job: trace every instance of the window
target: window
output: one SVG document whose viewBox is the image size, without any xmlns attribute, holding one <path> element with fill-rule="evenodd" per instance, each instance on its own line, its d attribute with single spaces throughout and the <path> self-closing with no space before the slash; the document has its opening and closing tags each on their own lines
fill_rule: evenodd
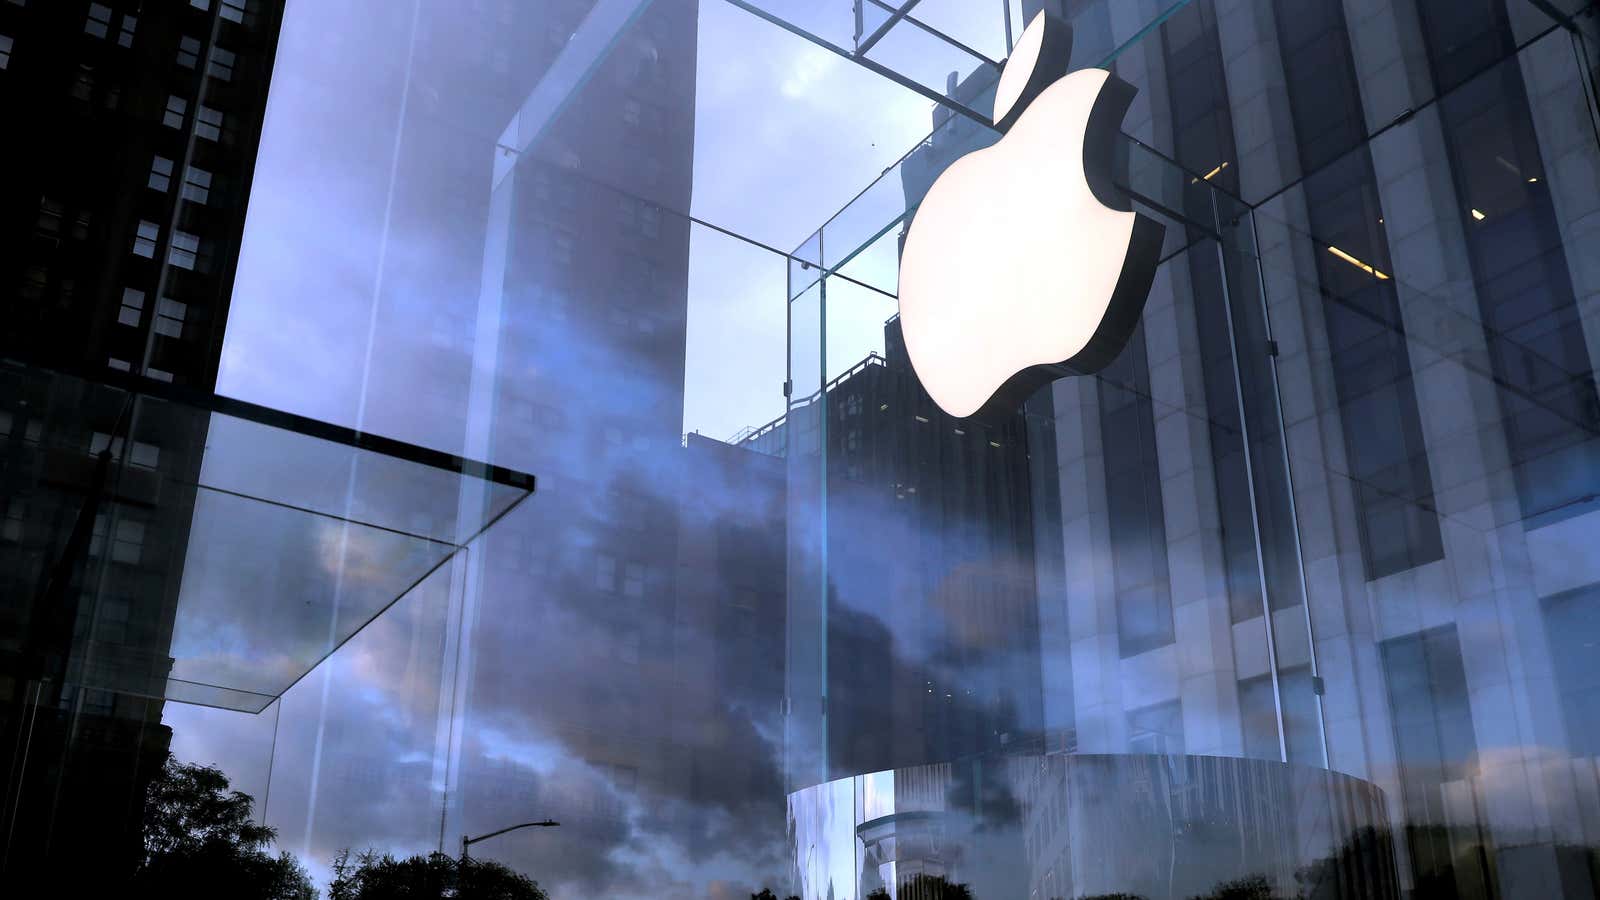
<svg viewBox="0 0 1600 900">
<path fill-rule="evenodd" d="M 210 9 L 210 0 L 190 0 L 190 6 L 193 8 L 205 11 Z"/>
<path fill-rule="evenodd" d="M 1120 653 L 1125 658 L 1174 642 L 1163 501 L 1154 430 L 1154 414 L 1142 327 L 1134 334 L 1125 351 L 1103 373 L 1098 386 L 1100 424 L 1104 446 L 1121 448 L 1119 452 L 1104 454 L 1105 484 L 1110 531 Z"/>
<path fill-rule="evenodd" d="M 88 13 L 84 28 L 85 32 L 95 37 L 105 38 L 108 34 L 112 13 L 110 8 L 99 3 L 90 3 Z"/>
<path fill-rule="evenodd" d="M 92 67 L 80 63 L 71 92 L 73 97 L 87 103 L 92 97 L 95 81 Z"/>
<path fill-rule="evenodd" d="M 156 223 L 145 220 L 141 220 L 137 227 L 137 231 L 133 246 L 133 253 L 147 258 L 153 258 L 155 254 L 156 243 L 159 239 L 160 233 L 159 227 Z"/>
<path fill-rule="evenodd" d="M 1128 712 L 1128 749 L 1130 753 L 1159 754 L 1182 754 L 1184 750 L 1184 736 L 1181 705 L 1178 701 L 1173 701 Z"/>
<path fill-rule="evenodd" d="M 164 157 L 154 156 L 148 181 L 149 189 L 165 192 L 170 188 L 170 178 L 173 167 L 173 160 Z"/>
<path fill-rule="evenodd" d="M 168 371 L 151 366 L 146 366 L 144 370 L 144 374 L 151 379 L 165 383 L 169 383 L 173 381 L 173 374 Z"/>
<path fill-rule="evenodd" d="M 0 35 L 0 69 L 6 69 L 9 65 L 9 61 L 14 42 L 10 36 L 4 35 Z"/>
<path fill-rule="evenodd" d="M 120 324 L 137 327 L 140 323 L 146 293 L 132 288 L 125 288 L 120 305 L 118 320 Z"/>
<path fill-rule="evenodd" d="M 118 38 L 118 44 L 123 47 L 128 48 L 132 46 L 137 23 L 137 17 L 129 14 L 125 14 L 122 19 L 121 28 Z"/>
<path fill-rule="evenodd" d="M 36 223 L 38 230 L 43 233 L 54 234 L 59 233 L 61 222 L 64 216 L 65 210 L 61 204 L 47 198 L 42 198 L 39 216 Z"/>
<path fill-rule="evenodd" d="M 1595 666 L 1594 657 L 1600 646 L 1600 588 L 1592 586 L 1549 597 L 1543 601 L 1545 627 L 1567 735 L 1567 748 L 1574 757 L 1600 757 L 1600 666 Z"/>
<path fill-rule="evenodd" d="M 109 449 L 113 458 L 120 458 L 123 447 L 123 439 L 119 437 L 114 439 L 108 433 L 96 431 L 91 433 L 88 445 L 88 455 L 97 456 Z"/>
<path fill-rule="evenodd" d="M 138 564 L 141 558 L 145 535 L 145 527 L 143 523 L 122 517 L 115 524 L 114 537 L 111 543 L 110 554 L 113 561 L 130 564 Z M 107 517 L 103 514 L 97 517 L 91 542 L 91 553 L 98 553 L 103 544 L 106 531 Z"/>
<path fill-rule="evenodd" d="M 153 327 L 156 333 L 173 338 L 180 338 L 186 314 L 186 304 L 166 298 L 162 298 L 157 302 L 156 315 Z"/>
<path fill-rule="evenodd" d="M 130 602 L 125 598 L 108 598 L 101 603 L 96 619 L 96 627 L 97 637 L 101 640 L 113 643 L 123 643 L 127 640 L 130 615 Z"/>
<path fill-rule="evenodd" d="M 219 17 L 231 22 L 243 24 L 247 8 L 247 0 L 222 0 L 218 12 Z"/>
<path fill-rule="evenodd" d="M 644 597 L 645 577 L 645 568 L 641 563 L 629 562 L 625 568 L 623 590 L 625 596 L 636 599 Z"/>
<path fill-rule="evenodd" d="M 0 524 L 0 539 L 13 542 L 18 542 L 22 540 L 24 528 L 25 506 L 21 500 L 14 499 L 7 504 L 5 518 Z"/>
<path fill-rule="evenodd" d="M 1443 828 L 1450 816 L 1441 806 L 1449 784 L 1459 786 L 1477 776 L 1477 746 L 1461 652 L 1454 624 L 1383 642 L 1380 646 L 1400 772 L 1401 796 L 1408 818 L 1408 836 L 1419 879 L 1453 878 L 1469 874 L 1476 866 L 1458 864 L 1459 850 Z M 1470 896 L 1489 896 L 1475 891 Z"/>
<path fill-rule="evenodd" d="M 42 298 L 47 289 L 49 273 L 46 267 L 39 265 L 32 265 L 25 271 L 23 284 L 20 289 L 20 293 L 26 298 L 36 300 Z"/>
<path fill-rule="evenodd" d="M 211 76 L 221 81 L 231 81 L 233 76 L 236 57 L 235 53 L 219 47 L 212 50 L 208 72 Z"/>
<path fill-rule="evenodd" d="M 174 95 L 170 95 L 166 104 L 163 120 L 163 125 L 176 129 L 182 129 L 187 109 L 187 101 L 183 98 Z"/>
<path fill-rule="evenodd" d="M 642 119 L 642 106 L 639 101 L 630 98 L 624 101 L 622 112 L 622 118 L 625 123 L 632 126 L 636 126 L 640 124 Z"/>
<path fill-rule="evenodd" d="M 224 120 L 223 112 L 201 105 L 197 111 L 197 120 L 194 133 L 199 137 L 214 141 L 219 141 Z"/>
<path fill-rule="evenodd" d="M 155 468 L 159 462 L 160 448 L 152 444 L 134 440 L 129 458 L 131 465 L 147 468 Z"/>
<path fill-rule="evenodd" d="M 190 36 L 183 36 L 180 40 L 177 58 L 177 63 L 181 66 L 193 69 L 197 63 L 201 44 L 199 40 Z"/>
<path fill-rule="evenodd" d="M 197 254 L 200 244 L 199 236 L 180 230 L 175 230 L 172 237 L 169 260 L 172 264 L 184 269 L 191 270 L 195 269 Z"/>
<path fill-rule="evenodd" d="M 210 188 L 212 180 L 212 173 L 191 165 L 186 171 L 182 194 L 183 199 L 203 205 L 208 202 Z"/>
<path fill-rule="evenodd" d="M 1328 251 L 1316 253 L 1316 268 L 1354 500 L 1366 577 L 1370 581 L 1439 559 L 1444 555 L 1439 526 L 1433 507 L 1431 471 L 1424 444 L 1408 347 L 1395 280 L 1381 273 L 1393 272 L 1370 148 L 1360 143 L 1366 130 L 1342 7 L 1333 0 L 1296 0 L 1284 14 L 1276 17 L 1287 91 L 1301 167 L 1310 231 Z"/>
</svg>

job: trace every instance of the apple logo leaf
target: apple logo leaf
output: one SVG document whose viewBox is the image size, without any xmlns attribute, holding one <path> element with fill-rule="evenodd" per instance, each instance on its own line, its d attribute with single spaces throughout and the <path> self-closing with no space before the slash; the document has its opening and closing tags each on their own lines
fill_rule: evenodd
<svg viewBox="0 0 1600 900">
<path fill-rule="evenodd" d="M 953 416 L 994 418 L 1012 413 L 1037 388 L 1065 375 L 1099 372 L 1121 353 L 1139 322 L 1159 258 L 1166 226 L 1134 210 L 1128 196 L 1115 185 L 1117 132 L 1137 89 L 1101 68 L 1067 72 L 1072 32 L 1066 24 L 1042 11 L 1029 23 L 1002 72 L 996 93 L 994 121 L 1002 139 L 955 161 L 935 180 L 917 210 L 903 245 L 899 283 L 900 320 L 909 357 L 922 385 L 940 407 Z"/>
</svg>

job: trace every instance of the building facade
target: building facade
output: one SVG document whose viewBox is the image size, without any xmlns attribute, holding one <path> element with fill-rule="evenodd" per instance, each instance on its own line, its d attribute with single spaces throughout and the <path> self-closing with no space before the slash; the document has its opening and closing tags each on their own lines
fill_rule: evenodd
<svg viewBox="0 0 1600 900">
<path fill-rule="evenodd" d="M 281 3 L 234 0 L 189 4 L 11 2 L 0 9 L 0 105 L 17 136 L 0 153 L 8 177 L 0 195 L 0 225 L 8 251 L 0 268 L 5 389 L 0 392 L 0 465 L 6 522 L 0 542 L 0 613 L 5 621 L 0 719 L 7 776 L 2 799 L 4 878 L 20 887 L 35 877 L 55 878 L 84 845 L 106 847 L 105 880 L 125 877 L 139 859 L 145 785 L 166 759 L 171 732 L 161 722 L 175 618 L 209 418 L 200 411 L 133 392 L 142 384 L 205 396 L 214 390 L 281 13 Z"/>
</svg>

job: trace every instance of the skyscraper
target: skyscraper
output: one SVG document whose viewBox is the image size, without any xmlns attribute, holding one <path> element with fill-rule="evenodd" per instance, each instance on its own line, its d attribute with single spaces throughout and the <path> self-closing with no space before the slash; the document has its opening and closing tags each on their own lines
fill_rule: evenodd
<svg viewBox="0 0 1600 900">
<path fill-rule="evenodd" d="M 0 454 L 6 527 L 0 537 L 0 615 L 5 623 L 0 716 L 7 772 L 1 837 L 7 881 L 54 869 L 60 884 L 65 860 L 87 846 L 108 847 L 109 865 L 73 876 L 121 878 L 138 856 L 144 782 L 164 760 L 169 736 L 160 721 L 174 617 L 208 416 L 136 391 L 205 396 L 213 392 L 281 10 L 274 0 L 200 0 L 185 4 L 12 2 L 0 5 L 0 114 L 21 136 L 0 148 L 0 167 L 10 174 L 0 191 L 0 238 L 11 250 L 0 265 L 5 390 L 0 391 Z"/>
</svg>

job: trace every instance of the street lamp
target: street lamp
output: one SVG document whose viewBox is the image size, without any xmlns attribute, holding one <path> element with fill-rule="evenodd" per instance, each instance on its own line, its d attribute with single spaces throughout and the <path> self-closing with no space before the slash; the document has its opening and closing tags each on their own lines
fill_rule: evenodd
<svg viewBox="0 0 1600 900">
<path fill-rule="evenodd" d="M 468 849 L 471 844 L 492 838 L 512 831 L 530 827 L 557 827 L 560 823 L 553 820 L 543 820 L 518 824 L 497 830 L 477 837 L 473 837 L 463 834 L 461 841 L 461 859 L 464 864 L 468 858 Z"/>
</svg>

